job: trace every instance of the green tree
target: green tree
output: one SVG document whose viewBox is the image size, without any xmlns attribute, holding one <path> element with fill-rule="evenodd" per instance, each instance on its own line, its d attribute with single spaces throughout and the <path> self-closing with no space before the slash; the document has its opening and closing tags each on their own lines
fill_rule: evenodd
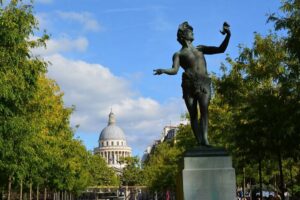
<svg viewBox="0 0 300 200">
<path fill-rule="evenodd" d="M 192 131 L 190 124 L 186 125 L 182 125 L 182 123 L 178 128 L 177 133 L 176 131 L 175 142 L 175 147 L 179 149 L 181 152 L 185 152 L 185 151 L 194 147 L 197 145 L 196 139 Z M 188 119 L 188 116 L 187 117 Z"/>
<path fill-rule="evenodd" d="M 90 177 L 89 186 L 118 186 L 119 184 L 119 180 L 116 174 L 112 168 L 108 167 L 104 159 L 99 155 L 95 155 L 89 154 L 88 165 L 89 173 Z"/>
<path fill-rule="evenodd" d="M 25 170 L 24 157 L 21 157 L 23 150 L 23 146 L 33 133 L 31 124 L 27 120 L 27 104 L 33 97 L 36 90 L 38 77 L 41 73 L 45 73 L 47 64 L 43 61 L 31 55 L 30 54 L 30 48 L 38 47 L 44 45 L 44 41 L 48 38 L 47 34 L 36 40 L 29 39 L 33 36 L 33 31 L 37 29 L 37 22 L 32 13 L 32 7 L 21 3 L 18 1 L 10 1 L 5 7 L 1 4 L 0 13 L 0 153 L 0 172 L 5 175 L 8 180 L 8 198 L 10 198 L 11 183 L 14 177 L 23 177 Z"/>
<path fill-rule="evenodd" d="M 298 142 L 296 142 L 299 138 L 300 126 L 298 120 L 300 117 L 300 105 L 299 101 L 300 97 L 300 51 L 299 47 L 300 43 L 300 18 L 299 14 L 300 10 L 300 4 L 299 0 L 286 0 L 282 2 L 281 10 L 284 14 L 281 16 L 277 16 L 274 14 L 270 15 L 269 20 L 270 21 L 275 23 L 275 30 L 282 30 L 288 33 L 282 37 L 284 50 L 287 52 L 287 57 L 284 61 L 284 71 L 283 75 L 280 80 L 281 87 L 280 90 L 281 97 L 285 104 L 285 108 L 286 107 L 290 109 L 287 109 L 285 121 L 287 127 L 286 132 L 287 134 L 292 136 L 294 142 L 293 147 L 296 147 L 292 153 L 294 154 L 290 155 L 295 159 L 299 159 L 300 155 L 300 146 Z"/>
<path fill-rule="evenodd" d="M 251 161 L 257 158 L 260 174 L 262 170 L 262 160 L 267 159 L 277 160 L 280 177 L 280 189 L 283 194 L 284 186 L 283 163 L 284 159 L 292 158 L 295 159 L 299 158 L 299 144 L 294 140 L 299 140 L 299 130 L 297 120 L 299 116 L 299 59 L 289 50 L 288 39 L 279 38 L 275 33 L 271 33 L 264 37 L 256 33 L 252 48 L 240 47 L 240 56 L 234 61 L 228 57 L 227 60 L 231 68 L 228 72 L 223 66 L 223 75 L 216 82 L 216 95 L 223 99 L 220 103 L 229 107 L 230 115 L 234 121 L 232 132 L 226 136 L 226 143 L 231 144 L 232 152 L 239 158 L 245 158 Z"/>
<path fill-rule="evenodd" d="M 154 150 L 153 154 L 151 154 L 147 162 L 143 165 L 144 170 L 145 184 L 149 186 L 153 191 L 159 191 L 172 190 L 174 191 L 176 187 L 176 178 L 178 173 L 180 169 L 178 164 L 182 155 L 182 150 L 173 145 L 173 142 L 164 142 L 157 145 Z"/>
<path fill-rule="evenodd" d="M 69 147 L 73 139 L 73 132 L 69 124 L 69 120 L 72 109 L 70 108 L 65 108 L 62 99 L 63 95 L 55 81 L 46 78 L 45 75 L 41 74 L 38 80 L 37 90 L 32 100 L 27 105 L 27 109 L 28 113 L 27 117 L 27 121 L 31 123 L 35 134 L 30 139 L 27 146 L 25 145 L 29 151 L 24 153 L 25 157 L 27 156 L 27 160 L 29 167 L 27 171 L 27 177 L 29 180 L 29 186 L 33 183 L 38 187 L 42 185 L 48 187 L 54 177 L 56 172 L 61 172 L 55 166 L 61 167 L 65 161 L 62 152 L 70 150 L 65 146 Z M 57 170 L 59 171 L 52 171 Z"/>
<path fill-rule="evenodd" d="M 88 152 L 81 141 L 74 139 L 74 131 L 70 125 L 70 118 L 73 108 L 64 107 L 63 94 L 56 82 L 46 77 L 47 62 L 38 57 L 33 56 L 29 51 L 33 48 L 44 46 L 48 36 L 44 34 L 40 39 L 33 40 L 34 32 L 38 30 L 38 24 L 33 14 L 33 6 L 17 0 L 13 0 L 0 7 L 0 169 L 1 179 L 8 179 L 8 200 L 12 189 L 20 188 L 20 199 L 22 199 L 23 187 L 29 187 L 30 199 L 32 198 L 32 189 L 35 185 L 38 197 L 40 188 L 44 188 L 44 200 L 48 190 L 55 192 L 63 191 L 77 194 L 91 184 L 98 184 L 117 185 L 117 178 L 112 170 L 102 160 Z M 0 186 L 5 186 L 1 180 Z M 18 183 L 19 187 L 15 185 L 11 183 Z"/>
<path fill-rule="evenodd" d="M 275 30 L 282 30 L 287 31 L 287 35 L 283 37 L 286 43 L 285 47 L 288 51 L 291 57 L 296 58 L 300 61 L 300 52 L 298 44 L 300 43 L 300 29 L 299 25 L 300 21 L 299 13 L 300 7 L 300 2 L 297 0 L 283 0 L 282 4 L 281 8 L 280 8 L 284 15 L 282 16 L 278 16 L 274 13 L 270 15 L 268 20 L 275 23 Z M 296 68 L 293 70 L 297 71 L 300 70 Z"/>
<path fill-rule="evenodd" d="M 123 183 L 123 185 L 132 186 L 138 185 L 142 185 L 143 178 L 142 174 L 142 170 L 140 165 L 140 161 L 138 157 L 137 156 L 135 157 L 126 157 L 120 160 L 120 162 L 125 164 L 125 166 L 123 169 L 122 175 L 121 176 L 121 180 Z"/>
</svg>

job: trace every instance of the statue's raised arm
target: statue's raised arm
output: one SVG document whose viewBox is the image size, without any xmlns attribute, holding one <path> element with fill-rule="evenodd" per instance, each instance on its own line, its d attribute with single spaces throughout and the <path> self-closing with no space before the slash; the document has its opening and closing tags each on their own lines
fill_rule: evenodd
<svg viewBox="0 0 300 200">
<path fill-rule="evenodd" d="M 201 45 L 197 46 L 197 49 L 201 51 L 205 54 L 211 54 L 224 53 L 228 45 L 231 34 L 230 29 L 230 25 L 226 22 L 225 21 L 223 25 L 223 29 L 224 30 L 220 31 L 224 36 L 226 34 L 225 38 L 219 47 L 211 46 L 207 46 Z"/>
</svg>

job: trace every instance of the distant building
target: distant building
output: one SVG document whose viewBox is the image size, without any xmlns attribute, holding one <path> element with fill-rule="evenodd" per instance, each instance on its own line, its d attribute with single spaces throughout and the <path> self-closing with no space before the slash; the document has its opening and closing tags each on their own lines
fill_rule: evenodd
<svg viewBox="0 0 300 200">
<path fill-rule="evenodd" d="M 157 145 L 161 143 L 161 140 L 155 140 L 151 146 L 148 146 L 146 150 L 145 150 L 141 160 L 142 164 L 143 163 L 148 159 L 151 153 L 153 153 Z"/>
<path fill-rule="evenodd" d="M 141 160 L 142 162 L 142 163 L 146 161 L 153 152 L 158 144 L 163 143 L 163 142 L 173 140 L 171 139 L 175 138 L 176 134 L 177 131 L 179 126 L 175 126 L 169 125 L 170 126 L 165 126 L 163 129 L 161 137 L 159 140 L 155 140 L 151 146 L 148 146 L 146 150 L 145 150 Z"/>
<path fill-rule="evenodd" d="M 115 116 L 113 112 L 110 112 L 109 116 L 108 125 L 102 130 L 99 138 L 98 143 L 99 144 L 97 148 L 94 148 L 94 154 L 98 154 L 102 156 L 110 167 L 114 168 L 117 171 L 122 171 L 122 170 L 125 166 L 124 164 L 119 162 L 121 158 L 126 157 L 130 157 L 131 155 L 131 149 L 127 144 L 126 138 L 124 133 L 122 129 L 116 125 L 116 121 Z"/>
<path fill-rule="evenodd" d="M 176 132 L 178 128 L 178 126 L 174 126 L 168 125 L 170 126 L 165 126 L 162 133 L 161 142 L 162 142 L 173 139 L 174 137 L 175 139 Z"/>
</svg>

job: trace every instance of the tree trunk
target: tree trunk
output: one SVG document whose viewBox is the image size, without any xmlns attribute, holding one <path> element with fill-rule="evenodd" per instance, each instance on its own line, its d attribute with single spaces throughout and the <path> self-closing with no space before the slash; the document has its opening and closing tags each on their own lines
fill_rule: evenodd
<svg viewBox="0 0 300 200">
<path fill-rule="evenodd" d="M 243 196 L 245 199 L 245 184 L 246 186 L 245 181 L 245 168 L 243 168 Z"/>
<path fill-rule="evenodd" d="M 285 187 L 283 174 L 282 159 L 281 154 L 282 153 L 278 152 L 278 162 L 279 166 L 280 178 L 280 195 L 282 200 L 284 200 L 284 197 Z"/>
<path fill-rule="evenodd" d="M 259 159 L 259 177 L 260 191 L 260 199 L 262 199 L 262 194 L 263 196 L 262 189 L 262 166 L 261 159 Z"/>
<path fill-rule="evenodd" d="M 4 195 L 3 197 L 4 193 L 4 188 L 1 187 L 1 191 L 0 195 L 1 195 L 0 199 L 3 200 L 4 198 L 3 199 Z"/>
<path fill-rule="evenodd" d="M 11 188 L 12 180 L 12 176 L 9 176 L 8 179 L 8 195 L 7 200 L 11 200 Z"/>
<path fill-rule="evenodd" d="M 44 191 L 44 200 L 47 200 L 47 188 L 45 186 Z"/>
<path fill-rule="evenodd" d="M 290 175 L 291 189 L 291 194 L 292 198 L 294 194 L 294 186 L 293 179 L 292 168 L 292 164 L 290 164 Z"/>
<path fill-rule="evenodd" d="M 32 181 L 30 181 L 29 188 L 29 200 L 32 200 Z"/>
<path fill-rule="evenodd" d="M 250 178 L 250 200 L 252 200 L 252 182 Z"/>
<path fill-rule="evenodd" d="M 36 192 L 36 200 L 39 200 L 39 185 L 37 185 Z"/>
<path fill-rule="evenodd" d="M 22 200 L 23 198 L 23 179 L 21 179 L 20 182 L 20 193 L 19 200 Z"/>
</svg>

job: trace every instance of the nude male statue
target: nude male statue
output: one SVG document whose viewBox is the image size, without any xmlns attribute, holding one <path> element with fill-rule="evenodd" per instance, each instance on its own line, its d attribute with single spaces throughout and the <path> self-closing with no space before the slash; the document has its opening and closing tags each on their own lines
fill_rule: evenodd
<svg viewBox="0 0 300 200">
<path fill-rule="evenodd" d="M 183 97 L 189 113 L 191 126 L 199 146 L 210 146 L 207 138 L 208 132 L 208 108 L 211 96 L 211 80 L 208 75 L 205 57 L 204 54 L 213 54 L 222 53 L 226 50 L 231 34 L 228 23 L 224 22 L 221 33 L 227 35 L 219 47 L 201 45 L 194 47 L 192 43 L 194 39 L 193 28 L 186 22 L 180 24 L 177 33 L 177 40 L 183 47 L 173 55 L 173 64 L 171 69 L 154 69 L 154 75 L 160 75 L 164 73 L 170 75 L 176 75 L 180 66 L 186 71 L 182 74 L 182 83 Z M 200 111 L 200 122 L 198 122 L 198 114 L 197 105 L 199 105 Z"/>
</svg>

